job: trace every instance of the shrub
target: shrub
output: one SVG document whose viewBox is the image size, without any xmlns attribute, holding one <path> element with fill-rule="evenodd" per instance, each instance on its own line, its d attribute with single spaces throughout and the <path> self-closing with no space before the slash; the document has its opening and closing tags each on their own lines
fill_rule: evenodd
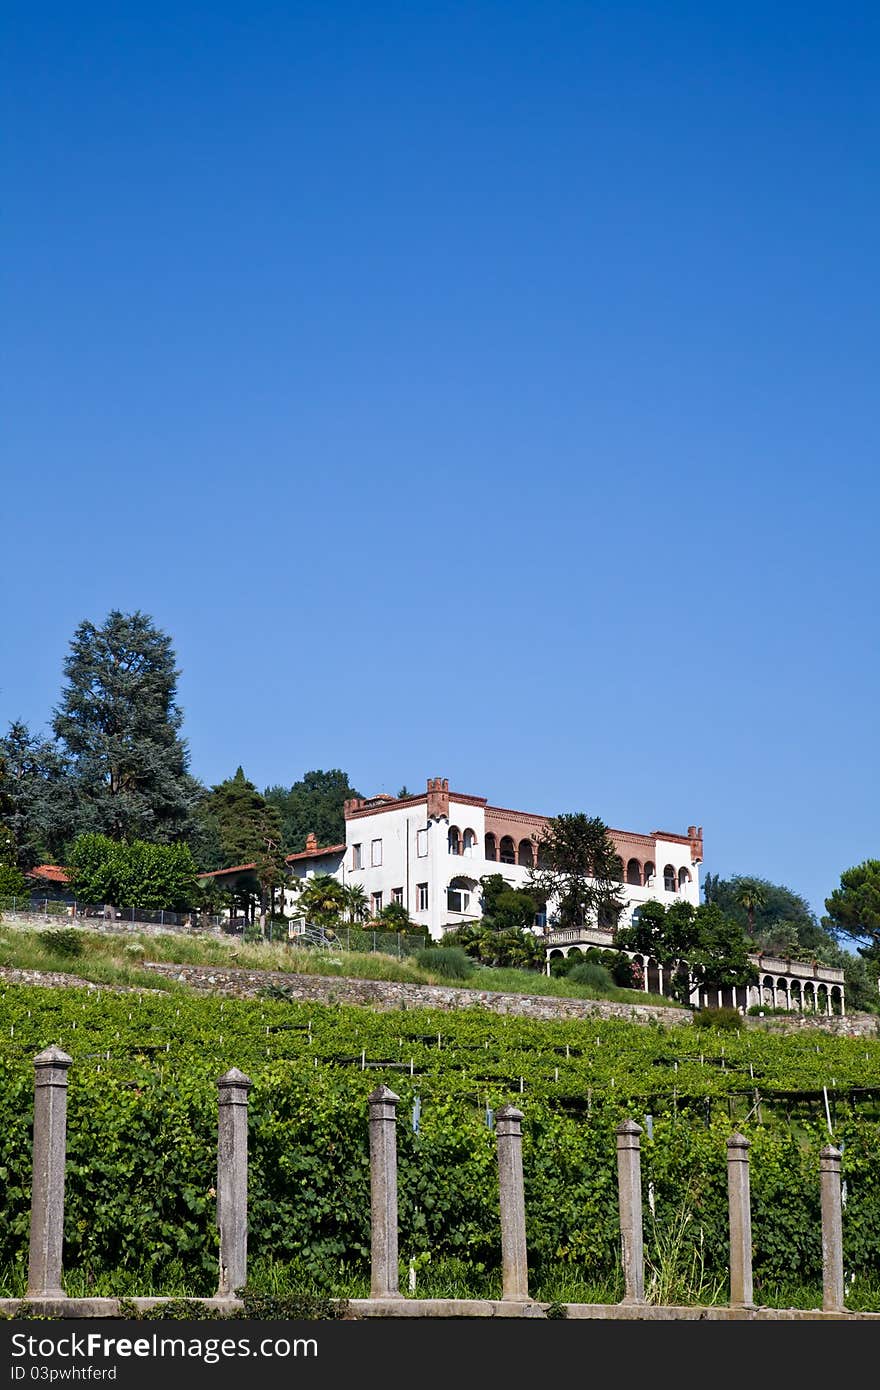
<svg viewBox="0 0 880 1390">
<path fill-rule="evenodd" d="M 715 1027 L 723 1030 L 734 1031 L 742 1029 L 744 1025 L 744 1021 L 737 1009 L 728 1007 L 720 1008 L 704 1008 L 697 1011 L 693 1019 L 693 1025 L 699 1027 Z"/>
<path fill-rule="evenodd" d="M 39 933 L 39 939 L 44 948 L 54 955 L 72 959 L 81 956 L 83 952 L 83 943 L 80 931 L 76 928 L 58 928 L 45 930 Z"/>
<path fill-rule="evenodd" d="M 610 972 L 604 965 L 594 962 L 582 962 L 574 966 L 568 973 L 567 978 L 573 983 L 588 986 L 600 991 L 606 991 L 614 987 L 614 982 Z"/>
<path fill-rule="evenodd" d="M 465 979 L 474 972 L 474 961 L 459 947 L 437 946 L 423 948 L 416 955 L 416 960 L 419 967 L 447 979 Z"/>
</svg>

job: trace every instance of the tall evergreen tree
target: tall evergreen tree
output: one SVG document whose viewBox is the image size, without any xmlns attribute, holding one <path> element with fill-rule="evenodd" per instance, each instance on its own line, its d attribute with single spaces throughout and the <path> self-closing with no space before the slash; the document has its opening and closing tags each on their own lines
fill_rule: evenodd
<svg viewBox="0 0 880 1390">
<path fill-rule="evenodd" d="M 68 765 L 56 741 L 32 735 L 23 721 L 13 721 L 4 737 L 0 739 L 0 802 L 3 806 L 2 818 L 14 837 L 16 864 L 25 872 L 39 863 L 62 859 L 64 847 L 75 832 L 76 803 Z"/>
<path fill-rule="evenodd" d="M 282 840 L 280 815 L 277 806 L 270 803 L 261 795 L 239 766 L 232 777 L 213 787 L 205 803 L 205 815 L 219 837 L 224 868 L 256 861 L 268 851 L 270 842 L 274 849 L 280 849 Z"/>
<path fill-rule="evenodd" d="M 344 800 L 360 795 L 349 783 L 348 774 L 340 769 L 310 771 L 287 789 L 280 785 L 269 786 L 265 791 L 265 798 L 277 807 L 281 813 L 284 843 L 288 852 L 295 852 L 305 848 L 307 834 L 313 831 L 320 846 L 345 842 Z"/>
<path fill-rule="evenodd" d="M 128 614 L 113 609 L 100 628 L 86 620 L 76 629 L 64 667 L 66 682 L 52 727 L 70 760 L 79 813 L 77 829 L 108 834 L 114 839 L 139 838 L 164 844 L 187 834 L 197 785 L 188 773 L 188 750 L 179 733 L 183 715 L 176 702 L 178 672 L 170 638 L 143 612 Z"/>
</svg>

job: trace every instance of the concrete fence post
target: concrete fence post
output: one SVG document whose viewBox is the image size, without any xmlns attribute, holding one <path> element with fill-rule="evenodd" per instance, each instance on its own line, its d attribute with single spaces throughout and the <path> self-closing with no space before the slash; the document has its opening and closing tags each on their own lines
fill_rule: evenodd
<svg viewBox="0 0 880 1390">
<path fill-rule="evenodd" d="M 640 1148 L 640 1136 L 643 1128 L 633 1120 L 626 1120 L 617 1127 L 617 1159 L 622 1261 L 625 1285 L 624 1303 L 644 1303 L 644 1264 Z"/>
<path fill-rule="evenodd" d="M 34 1059 L 35 1077 L 33 1131 L 33 1171 L 28 1279 L 26 1297 L 67 1297 L 61 1285 L 66 1149 L 66 1112 L 68 1073 L 73 1058 L 53 1045 L 40 1053 Z"/>
<path fill-rule="evenodd" d="M 823 1293 L 823 1311 L 842 1311 L 845 1305 L 842 1242 L 841 1167 L 842 1154 L 840 1150 L 832 1145 L 826 1145 L 820 1152 L 821 1213 L 822 1231 Z"/>
<path fill-rule="evenodd" d="M 248 1100 L 248 1092 L 252 1086 L 251 1080 L 237 1068 L 232 1068 L 218 1079 L 217 1220 L 220 1241 L 218 1296 L 230 1296 L 246 1284 L 247 1276 Z"/>
<path fill-rule="evenodd" d="M 752 1255 L 752 1241 L 750 1203 L 749 1142 L 741 1133 L 735 1132 L 727 1141 L 727 1167 L 728 1177 L 730 1305 L 740 1307 L 753 1305 Z"/>
<path fill-rule="evenodd" d="M 369 1137 L 371 1180 L 371 1298 L 399 1297 L 398 1278 L 398 1227 L 396 1129 L 396 1107 L 399 1097 L 383 1084 L 369 1095 Z"/>
<path fill-rule="evenodd" d="M 502 1300 L 525 1301 L 529 1299 L 522 1157 L 522 1111 L 510 1104 L 500 1107 L 496 1114 L 497 1151 L 502 1258 Z"/>
</svg>

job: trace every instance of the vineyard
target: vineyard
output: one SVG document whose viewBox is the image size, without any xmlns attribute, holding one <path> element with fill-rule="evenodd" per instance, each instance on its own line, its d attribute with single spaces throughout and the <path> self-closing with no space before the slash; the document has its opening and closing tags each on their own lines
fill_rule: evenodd
<svg viewBox="0 0 880 1390">
<path fill-rule="evenodd" d="M 727 1239 L 726 1138 L 737 1128 L 750 1139 L 756 1294 L 795 1279 L 818 1282 L 821 1276 L 818 1153 L 830 1138 L 842 1150 L 845 1185 L 844 1248 L 847 1278 L 876 1287 L 880 1270 L 880 1040 L 832 1037 L 809 1029 L 795 1036 L 613 1021 L 537 1022 L 481 1012 L 373 1011 L 345 1006 L 16 986 L 0 996 L 0 1181 L 5 1189 L 0 1244 L 3 1295 L 20 1295 L 27 1261 L 34 1054 L 54 1043 L 70 1055 L 64 1265 L 85 1291 L 136 1294 L 183 1281 L 189 1293 L 208 1294 L 217 1286 L 216 1193 L 217 1077 L 233 1065 L 250 1075 L 249 1245 L 253 1261 L 294 1268 L 329 1292 L 364 1277 L 369 1268 L 369 1164 L 366 1096 L 382 1081 L 397 1093 L 401 1262 L 423 1277 L 443 1265 L 476 1291 L 494 1288 L 500 1262 L 494 1114 L 511 1100 L 522 1109 L 529 1259 L 535 1288 L 555 1288 L 563 1275 L 612 1289 L 619 1275 L 614 1126 L 628 1116 L 641 1123 L 647 1249 L 698 1271 L 706 1285 L 725 1280 Z"/>
</svg>

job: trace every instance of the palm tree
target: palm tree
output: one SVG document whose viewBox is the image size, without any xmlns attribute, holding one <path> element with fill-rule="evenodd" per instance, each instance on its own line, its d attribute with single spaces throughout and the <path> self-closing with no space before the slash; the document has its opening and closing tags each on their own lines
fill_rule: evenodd
<svg viewBox="0 0 880 1390">
<path fill-rule="evenodd" d="M 735 901 L 746 911 L 749 925 L 749 935 L 754 938 L 755 932 L 755 912 L 766 905 L 766 894 L 760 883 L 749 879 L 743 879 L 738 882 Z"/>
<path fill-rule="evenodd" d="M 332 926 L 339 922 L 346 904 L 342 885 L 330 874 L 316 874 L 313 878 L 309 879 L 299 894 L 297 905 L 309 921 L 323 927 Z"/>
<path fill-rule="evenodd" d="M 367 896 L 363 887 L 357 883 L 343 886 L 343 903 L 348 922 L 353 925 L 357 922 L 362 921 L 368 916 L 369 906 Z"/>
</svg>

